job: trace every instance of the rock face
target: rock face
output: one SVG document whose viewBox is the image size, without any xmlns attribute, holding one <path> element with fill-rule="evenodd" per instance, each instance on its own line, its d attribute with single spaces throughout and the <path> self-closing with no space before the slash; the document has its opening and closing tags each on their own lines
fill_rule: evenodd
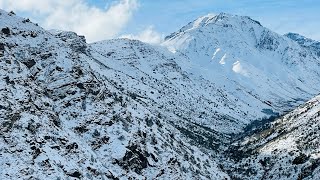
<svg viewBox="0 0 320 180">
<path fill-rule="evenodd" d="M 210 15 L 200 18 L 167 37 L 163 46 L 152 46 L 136 40 L 120 39 L 110 40 L 87 44 L 84 37 L 72 32 L 49 32 L 27 20 L 1 10 L 0 21 L 0 109 L 0 179 L 167 179 L 273 179 L 318 178 L 318 166 L 318 96 L 280 119 L 274 120 L 280 115 L 298 106 L 319 92 L 319 59 L 316 53 L 307 46 L 298 41 L 273 33 L 251 18 L 222 14 L 216 16 Z"/>
</svg>

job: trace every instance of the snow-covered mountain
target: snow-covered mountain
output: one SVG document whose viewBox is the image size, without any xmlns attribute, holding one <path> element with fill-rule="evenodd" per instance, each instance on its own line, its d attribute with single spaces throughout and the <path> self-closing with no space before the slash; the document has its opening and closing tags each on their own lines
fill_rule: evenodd
<svg viewBox="0 0 320 180">
<path fill-rule="evenodd" d="M 318 57 L 294 41 L 262 27 L 260 23 L 247 17 L 235 16 L 222 13 L 216 16 L 210 15 L 199 18 L 166 38 L 162 46 L 169 47 L 170 53 L 164 48 L 149 45 L 136 41 L 132 41 L 124 39 L 98 42 L 91 45 L 92 49 L 92 55 L 102 63 L 108 66 L 112 66 L 119 71 L 127 74 L 121 80 L 127 79 L 127 75 L 135 79 L 135 84 L 124 83 L 124 87 L 133 91 L 141 96 L 149 96 L 158 104 L 174 114 L 194 123 L 202 125 L 223 133 L 240 132 L 244 126 L 257 119 L 265 119 L 285 112 L 304 102 L 318 93 L 320 88 L 318 76 L 320 71 Z M 158 93 L 150 95 L 150 91 Z M 149 89 L 147 93 L 145 88 Z"/>
<path fill-rule="evenodd" d="M 225 87 L 226 92 L 234 95 L 239 101 L 248 102 L 253 105 L 258 118 L 266 103 L 273 111 L 281 113 L 302 102 L 308 99 L 319 92 L 319 58 L 295 42 L 288 38 L 277 34 L 265 28 L 258 22 L 248 17 L 244 17 L 222 13 L 218 15 L 208 15 L 200 18 L 190 23 L 175 33 L 167 37 L 164 43 L 171 51 L 180 56 L 186 57 L 188 61 L 177 62 L 184 70 L 203 77 L 208 80 L 215 83 L 219 87 Z"/>
<path fill-rule="evenodd" d="M 11 12 L 0 11 L 0 101 L 0 179 L 66 179 L 70 178 L 89 179 L 219 179 L 247 178 L 252 179 L 286 177 L 282 174 L 291 173 L 288 178 L 296 178 L 310 169 L 308 164 L 315 162 L 308 158 L 305 164 L 291 166 L 286 162 L 281 163 L 288 168 L 281 168 L 269 165 L 285 156 L 289 150 L 278 153 L 268 153 L 285 142 L 291 142 L 307 136 L 301 133 L 317 130 L 317 125 L 309 127 L 314 121 L 313 116 L 317 108 L 317 97 L 307 104 L 306 116 L 296 115 L 303 106 L 271 124 L 267 123 L 314 97 L 320 91 L 319 74 L 320 58 L 310 46 L 317 42 L 307 43 L 292 35 L 281 36 L 265 28 L 258 22 L 246 17 L 224 14 L 204 16 L 192 22 L 167 38 L 161 46 L 150 45 L 136 40 L 116 39 L 87 44 L 84 37 L 72 32 L 54 31 L 47 31 L 26 19 L 18 17 Z M 302 147 L 301 154 L 316 156 L 316 152 Z M 259 161 L 268 157 L 273 159 L 265 165 Z M 318 140 L 315 132 L 314 139 L 305 139 L 305 144 Z M 293 150 L 296 144 L 288 144 Z M 308 126 L 298 127 L 305 122 Z M 312 165 L 312 172 L 317 168 Z M 266 148 L 260 151 L 259 146 Z M 297 169 L 297 173 L 293 173 L 293 169 Z"/>
</svg>

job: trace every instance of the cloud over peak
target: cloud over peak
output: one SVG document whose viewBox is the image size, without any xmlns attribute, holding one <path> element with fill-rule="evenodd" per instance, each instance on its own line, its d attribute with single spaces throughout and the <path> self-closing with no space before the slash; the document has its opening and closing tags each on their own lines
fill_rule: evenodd
<svg viewBox="0 0 320 180">
<path fill-rule="evenodd" d="M 136 39 L 141 41 L 144 42 L 152 44 L 160 44 L 163 40 L 163 34 L 162 36 L 159 32 L 155 31 L 153 26 L 150 26 L 146 28 L 146 29 L 139 33 L 135 35 L 133 34 L 129 34 L 120 36 L 120 38 Z"/>
</svg>

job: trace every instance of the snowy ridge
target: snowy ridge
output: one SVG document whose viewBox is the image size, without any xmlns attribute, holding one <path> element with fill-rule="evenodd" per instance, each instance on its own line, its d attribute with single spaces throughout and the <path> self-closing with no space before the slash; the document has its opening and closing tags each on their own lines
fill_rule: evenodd
<svg viewBox="0 0 320 180">
<path fill-rule="evenodd" d="M 291 39 L 297 42 L 302 46 L 308 49 L 312 52 L 317 56 L 320 57 L 320 42 L 318 41 L 313 40 L 305 37 L 296 33 L 288 33 L 284 35 Z"/>
</svg>

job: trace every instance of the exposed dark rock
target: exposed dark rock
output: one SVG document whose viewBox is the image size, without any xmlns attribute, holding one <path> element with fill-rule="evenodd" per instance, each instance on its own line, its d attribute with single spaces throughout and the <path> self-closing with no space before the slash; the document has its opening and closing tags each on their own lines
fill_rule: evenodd
<svg viewBox="0 0 320 180">
<path fill-rule="evenodd" d="M 42 125 L 39 124 L 34 122 L 36 121 L 32 120 L 28 123 L 27 130 L 28 130 L 33 134 L 35 134 L 40 126 Z"/>
<path fill-rule="evenodd" d="M 41 153 L 41 149 L 39 148 L 34 148 L 33 151 L 32 155 L 33 153 L 33 159 L 36 159 Z"/>
<path fill-rule="evenodd" d="M 8 108 L 4 107 L 6 106 L 0 105 L 0 110 L 4 109 L 5 110 Z"/>
<path fill-rule="evenodd" d="M 77 87 L 81 89 L 85 89 L 85 88 L 83 83 L 79 83 L 78 82 Z"/>
<path fill-rule="evenodd" d="M 103 145 L 108 143 L 110 138 L 106 136 L 103 137 L 98 139 L 92 142 L 91 145 L 93 148 L 95 150 L 99 148 Z"/>
<path fill-rule="evenodd" d="M 309 158 L 308 156 L 302 153 L 294 159 L 292 163 L 292 164 L 297 165 L 305 163 Z"/>
<path fill-rule="evenodd" d="M 266 31 L 264 31 L 262 36 L 260 40 L 256 46 L 258 48 L 264 49 L 266 50 L 275 51 L 278 47 L 280 43 L 274 38 L 270 32 Z"/>
<path fill-rule="evenodd" d="M 30 36 L 33 38 L 37 37 L 37 33 L 35 32 L 31 32 Z"/>
<path fill-rule="evenodd" d="M 148 167 L 148 161 L 147 157 L 149 157 L 150 156 L 148 152 L 145 151 L 140 149 L 137 145 L 132 145 L 127 147 L 128 150 L 126 151 L 125 155 L 119 163 L 122 167 L 126 169 L 130 169 L 134 171 L 138 174 L 141 174 L 141 171 L 146 168 Z"/>
<path fill-rule="evenodd" d="M 114 52 L 109 52 L 108 51 L 107 56 L 111 56 Z"/>
<path fill-rule="evenodd" d="M 19 120 L 21 117 L 22 116 L 18 113 L 15 113 L 11 115 L 9 119 L 1 123 L 3 124 L 1 125 L 3 128 L 3 129 L 1 128 L 0 130 L 4 132 L 7 132 L 11 130 L 15 122 Z"/>
<path fill-rule="evenodd" d="M 44 53 L 46 54 L 42 54 L 40 55 L 41 59 L 45 60 L 49 58 L 50 57 L 52 57 L 52 53 Z"/>
<path fill-rule="evenodd" d="M 24 23 L 31 22 L 29 18 L 25 19 L 22 21 Z"/>
<path fill-rule="evenodd" d="M 71 152 L 77 150 L 78 148 L 78 144 L 74 142 L 75 143 L 70 144 L 66 146 L 67 152 Z"/>
<path fill-rule="evenodd" d="M 4 27 L 1 31 L 2 33 L 6 35 L 10 35 L 11 32 L 9 28 L 7 26 L 5 29 Z"/>
<path fill-rule="evenodd" d="M 80 179 L 82 175 L 81 174 L 80 172 L 76 171 L 75 171 L 71 173 L 67 173 L 68 176 L 74 177 Z"/>
<path fill-rule="evenodd" d="M 0 51 L 4 51 L 5 49 L 5 44 L 4 43 L 0 43 Z"/>
<path fill-rule="evenodd" d="M 10 11 L 8 14 L 9 16 L 16 15 L 14 11 Z"/>
<path fill-rule="evenodd" d="M 36 63 L 37 62 L 33 59 L 31 59 L 22 63 L 25 64 L 29 69 L 35 65 Z"/>
<path fill-rule="evenodd" d="M 6 76 L 4 79 L 8 85 L 9 84 L 14 85 L 15 84 L 14 81 L 9 78 L 9 76 Z"/>
<path fill-rule="evenodd" d="M 112 180 L 119 180 L 119 178 L 115 176 L 109 171 L 110 172 L 106 175 L 107 177 L 108 178 Z"/>
<path fill-rule="evenodd" d="M 81 126 L 79 126 L 75 128 L 75 131 L 80 134 L 87 132 L 89 129 L 88 129 L 83 125 Z"/>
</svg>

